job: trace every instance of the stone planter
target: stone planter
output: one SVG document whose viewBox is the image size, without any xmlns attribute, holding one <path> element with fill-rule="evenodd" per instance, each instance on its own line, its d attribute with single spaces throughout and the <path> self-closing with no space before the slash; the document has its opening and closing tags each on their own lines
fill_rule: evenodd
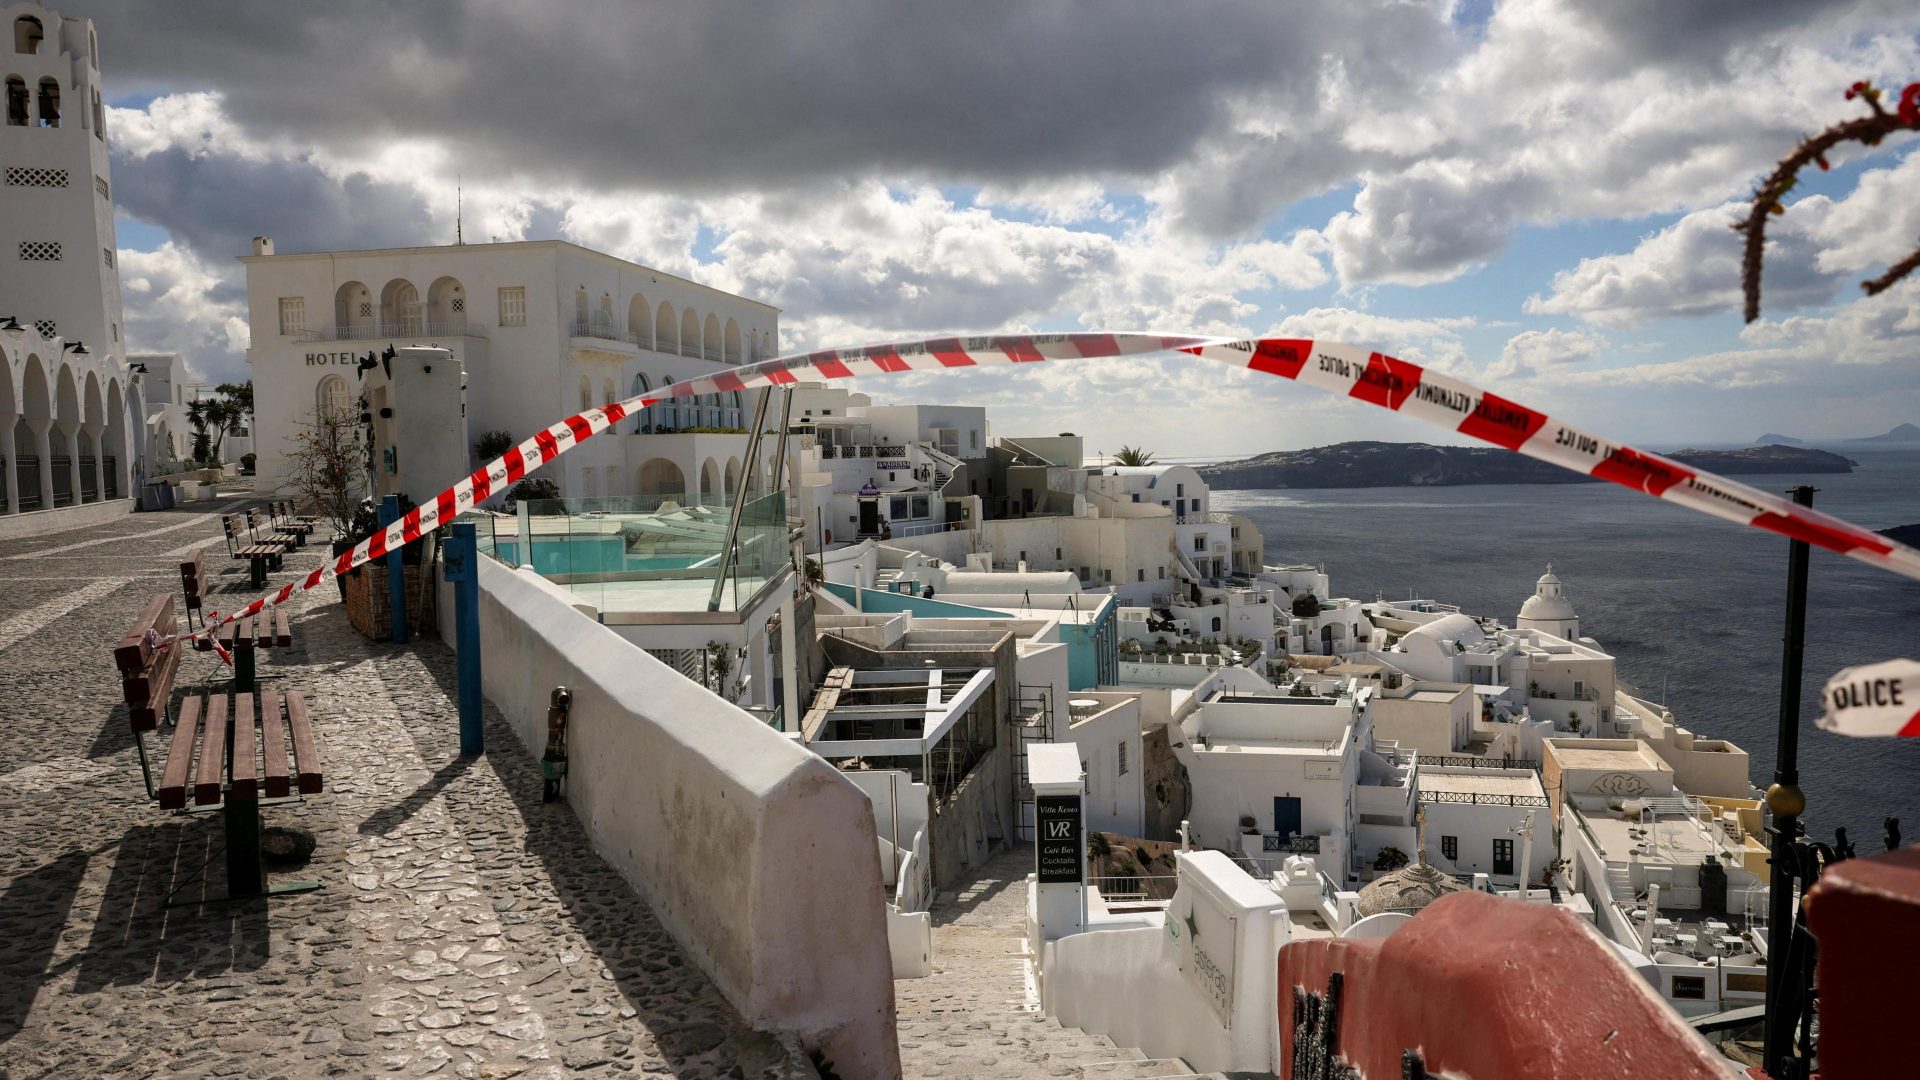
<svg viewBox="0 0 1920 1080">
<path fill-rule="evenodd" d="M 344 597 L 350 624 L 370 640 L 389 641 L 392 635 L 391 595 L 387 564 L 380 560 L 359 567 L 344 578 Z M 436 626 L 430 568 L 415 564 L 405 567 L 405 597 L 409 636 L 433 630 Z"/>
</svg>

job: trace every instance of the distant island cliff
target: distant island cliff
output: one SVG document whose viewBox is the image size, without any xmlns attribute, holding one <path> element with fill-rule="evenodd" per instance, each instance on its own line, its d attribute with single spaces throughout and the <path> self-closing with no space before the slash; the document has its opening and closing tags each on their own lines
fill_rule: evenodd
<svg viewBox="0 0 1920 1080">
<path fill-rule="evenodd" d="M 1357 441 L 1304 450 L 1274 452 L 1201 467 L 1197 470 L 1215 489 L 1320 488 L 1576 483 L 1593 480 L 1553 465 L 1497 448 L 1437 446 L 1428 444 Z M 1716 451 L 1685 450 L 1666 455 L 1677 461 L 1720 474 L 1826 474 L 1851 472 L 1856 462 L 1837 454 L 1815 449 L 1772 445 L 1738 450 Z"/>
<path fill-rule="evenodd" d="M 1912 423 L 1902 423 L 1880 435 L 1826 440 L 1800 438 L 1776 433 L 1763 434 L 1756 441 L 1757 445 L 1774 444 L 1801 446 L 1811 442 L 1902 445 L 1920 443 L 1920 427 Z"/>
</svg>

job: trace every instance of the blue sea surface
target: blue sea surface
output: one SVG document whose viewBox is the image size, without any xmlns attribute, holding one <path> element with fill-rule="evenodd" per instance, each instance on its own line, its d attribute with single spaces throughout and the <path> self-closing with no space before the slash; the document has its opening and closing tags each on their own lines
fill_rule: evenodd
<svg viewBox="0 0 1920 1080">
<path fill-rule="evenodd" d="M 1751 779 L 1762 788 L 1772 779 L 1776 749 L 1788 541 L 1774 534 L 1734 525 L 1606 483 L 1316 490 L 1215 490 L 1212 509 L 1245 514 L 1263 530 L 1267 561 L 1324 563 L 1336 594 L 1360 599 L 1428 597 L 1510 624 L 1549 561 L 1581 617 L 1581 630 L 1617 657 L 1619 676 L 1656 703 L 1664 696 L 1679 723 L 1700 736 L 1733 740 L 1751 755 Z M 1816 729 L 1821 686 L 1841 667 L 1904 656 L 1920 660 L 1920 583 L 1816 548 L 1811 554 L 1799 761 L 1810 832 L 1826 841 L 1843 825 L 1862 852 L 1879 851 L 1883 817 L 1900 816 L 1908 843 L 1920 838 L 1920 739 L 1854 739 Z M 1851 475 L 1749 475 L 1735 478 L 1761 490 L 1780 491 L 1802 481 L 1819 487 L 1815 507 L 1873 529 L 1920 522 L 1920 449 L 1868 450 L 1850 446 L 1843 451 L 1861 464 Z"/>
</svg>

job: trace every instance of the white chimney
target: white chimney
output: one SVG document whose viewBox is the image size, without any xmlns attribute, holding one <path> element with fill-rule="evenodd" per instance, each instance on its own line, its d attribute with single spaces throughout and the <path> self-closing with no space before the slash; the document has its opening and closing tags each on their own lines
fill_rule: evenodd
<svg viewBox="0 0 1920 1080">
<path fill-rule="evenodd" d="M 273 238 L 265 236 L 254 236 L 252 243 L 254 256 L 270 256 L 275 254 L 275 248 Z"/>
</svg>

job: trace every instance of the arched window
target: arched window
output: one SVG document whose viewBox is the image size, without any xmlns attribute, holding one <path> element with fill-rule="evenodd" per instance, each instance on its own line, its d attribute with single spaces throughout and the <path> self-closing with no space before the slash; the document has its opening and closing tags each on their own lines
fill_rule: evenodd
<svg viewBox="0 0 1920 1080">
<path fill-rule="evenodd" d="M 603 379 L 602 392 L 602 400 L 596 404 L 603 406 L 616 400 L 615 391 L 615 384 L 611 378 Z"/>
<path fill-rule="evenodd" d="M 383 289 L 381 300 L 381 328 L 383 332 L 407 336 L 417 336 L 424 333 L 424 310 L 417 288 L 410 282 L 404 279 L 393 279 Z"/>
<path fill-rule="evenodd" d="M 603 294 L 592 316 L 592 336 L 610 340 L 614 338 L 613 303 L 610 294 Z"/>
<path fill-rule="evenodd" d="M 339 375 L 328 375 L 319 382 L 316 392 L 316 414 L 323 419 L 333 417 L 351 417 L 352 402 L 350 388 L 345 378 Z"/>
<path fill-rule="evenodd" d="M 698 315 L 689 307 L 683 310 L 680 328 L 680 352 L 681 356 L 696 357 L 701 356 L 701 325 Z"/>
<path fill-rule="evenodd" d="M 584 411 L 592 407 L 591 397 L 592 391 L 590 379 L 584 375 L 580 377 L 579 384 L 580 410 Z"/>
<path fill-rule="evenodd" d="M 426 322 L 430 325 L 429 333 L 461 333 L 465 328 L 467 299 L 464 293 L 464 287 L 455 277 L 441 277 L 429 286 Z"/>
<path fill-rule="evenodd" d="M 1213 617 L 1211 620 L 1211 626 L 1212 632 L 1217 633 L 1221 631 L 1222 627 L 1222 621 L 1220 617 Z"/>
<path fill-rule="evenodd" d="M 44 128 L 59 128 L 61 114 L 60 105 L 60 90 L 58 80 L 49 76 L 41 80 L 38 87 L 39 125 Z"/>
<path fill-rule="evenodd" d="M 676 429 L 679 425 L 676 399 L 672 398 L 670 389 L 675 381 L 670 377 L 663 377 L 660 386 L 663 399 L 658 407 L 658 418 L 656 422 L 656 431 Z"/>
<path fill-rule="evenodd" d="M 336 292 L 335 305 L 335 325 L 342 333 L 343 337 L 357 336 L 348 332 L 357 329 L 370 333 L 375 326 L 375 309 L 371 292 L 365 285 L 357 281 L 348 281 L 340 286 Z"/>
<path fill-rule="evenodd" d="M 16 53 L 31 55 L 37 54 L 40 44 L 44 37 L 44 30 L 39 20 L 31 16 L 20 16 L 14 23 Z"/>
<path fill-rule="evenodd" d="M 703 334 L 703 353 L 708 360 L 719 361 L 723 360 L 721 323 L 715 314 L 710 313 L 706 317 Z"/>
<path fill-rule="evenodd" d="M 8 126 L 28 126 L 30 122 L 30 99 L 25 80 L 19 76 L 9 76 L 6 80 L 6 121 Z"/>
<path fill-rule="evenodd" d="M 636 293 L 630 301 L 628 310 L 627 333 L 628 339 L 641 347 L 650 349 L 654 347 L 652 312 L 647 299 L 643 294 Z"/>
<path fill-rule="evenodd" d="M 652 405 L 635 411 L 633 434 L 647 434 L 651 432 L 656 410 Z M 632 382 L 632 396 L 646 396 L 652 387 L 645 373 L 635 373 Z"/>
<path fill-rule="evenodd" d="M 724 336 L 724 358 L 728 363 L 737 364 L 741 362 L 741 348 L 742 344 L 740 329 L 735 320 L 729 319 L 725 325 Z"/>
<path fill-rule="evenodd" d="M 673 353 L 678 351 L 678 338 L 674 310 L 670 304 L 663 300 L 657 310 L 655 323 L 656 351 Z"/>
<path fill-rule="evenodd" d="M 575 299 L 575 320 L 574 335 L 578 336 L 586 334 L 589 321 L 589 301 L 587 292 L 583 286 L 576 288 Z"/>
</svg>

